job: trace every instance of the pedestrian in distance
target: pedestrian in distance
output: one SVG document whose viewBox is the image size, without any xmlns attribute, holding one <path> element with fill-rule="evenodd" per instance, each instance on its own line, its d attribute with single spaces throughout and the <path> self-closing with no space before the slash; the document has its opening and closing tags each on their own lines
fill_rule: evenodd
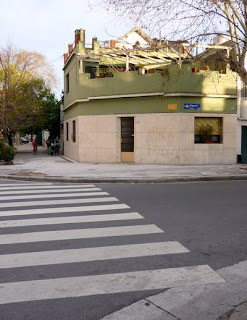
<svg viewBox="0 0 247 320">
<path fill-rule="evenodd" d="M 46 141 L 47 149 L 47 154 L 50 155 L 51 153 L 51 138 L 50 135 Z"/>
<path fill-rule="evenodd" d="M 54 141 L 54 149 L 55 157 L 56 155 L 59 156 L 59 154 L 60 142 L 58 137 L 58 135 Z"/>
<path fill-rule="evenodd" d="M 51 157 L 52 156 L 54 155 L 54 144 L 55 143 L 51 142 L 50 153 Z"/>
<path fill-rule="evenodd" d="M 32 143 L 33 149 L 33 154 L 36 155 L 37 153 L 37 147 L 38 147 L 36 139 L 34 139 Z"/>
</svg>

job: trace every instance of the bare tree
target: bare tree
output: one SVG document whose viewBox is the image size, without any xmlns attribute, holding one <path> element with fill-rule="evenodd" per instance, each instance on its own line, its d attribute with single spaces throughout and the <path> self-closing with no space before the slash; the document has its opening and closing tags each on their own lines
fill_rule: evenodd
<svg viewBox="0 0 247 320">
<path fill-rule="evenodd" d="M 19 50 L 10 45 L 8 45 L 0 50 L 0 129 L 3 129 L 5 135 L 9 131 L 16 131 L 33 121 L 34 117 L 31 116 L 38 114 L 40 94 L 44 87 L 48 88 L 55 84 L 55 78 L 54 73 L 51 67 L 47 62 L 45 58 L 42 54 L 35 52 L 30 52 L 23 50 Z"/>
<path fill-rule="evenodd" d="M 171 38 L 175 40 L 183 39 L 193 43 L 200 42 L 209 42 L 217 35 L 222 35 L 229 39 L 228 44 L 231 48 L 229 52 L 225 52 L 224 59 L 229 65 L 232 71 L 237 72 L 244 83 L 247 84 L 247 71 L 245 65 L 245 60 L 247 48 L 247 0 L 104 0 L 101 2 L 109 8 L 119 13 L 125 18 L 129 18 L 132 22 L 134 21 L 144 28 L 152 32 L 162 31 L 163 35 L 167 38 Z"/>
</svg>

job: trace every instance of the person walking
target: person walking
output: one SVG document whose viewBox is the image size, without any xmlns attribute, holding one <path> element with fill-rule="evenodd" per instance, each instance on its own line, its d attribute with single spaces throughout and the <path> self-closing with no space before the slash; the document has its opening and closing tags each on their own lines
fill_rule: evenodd
<svg viewBox="0 0 247 320">
<path fill-rule="evenodd" d="M 50 151 L 51 149 L 50 154 L 52 157 L 54 154 L 54 144 L 55 143 L 51 142 L 51 146 Z"/>
<path fill-rule="evenodd" d="M 59 156 L 59 154 L 60 142 L 58 137 L 58 135 L 54 141 L 54 149 L 55 157 L 56 155 Z"/>
<path fill-rule="evenodd" d="M 32 143 L 33 149 L 33 154 L 36 155 L 37 153 L 37 142 L 35 138 Z"/>
<path fill-rule="evenodd" d="M 47 154 L 50 155 L 51 155 L 51 138 L 50 135 L 46 141 L 47 149 Z"/>
</svg>

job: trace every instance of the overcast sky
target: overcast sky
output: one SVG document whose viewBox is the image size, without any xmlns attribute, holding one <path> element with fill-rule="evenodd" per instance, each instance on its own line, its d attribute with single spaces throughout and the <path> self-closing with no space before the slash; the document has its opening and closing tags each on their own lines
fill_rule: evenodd
<svg viewBox="0 0 247 320">
<path fill-rule="evenodd" d="M 63 61 L 62 54 L 67 51 L 67 45 L 74 41 L 74 30 L 82 28 L 86 30 L 86 43 L 90 43 L 93 36 L 97 36 L 99 40 L 105 40 L 119 37 L 131 29 L 133 25 L 123 23 L 119 24 L 114 17 L 101 7 L 89 8 L 88 0 L 43 0 L 39 1 L 31 0 L 10 0 L 6 1 L 1 1 L 0 20 L 0 47 L 4 46 L 8 43 L 12 43 L 18 48 L 38 51 L 46 55 L 49 62 L 53 63 L 60 84 L 57 93 L 59 96 L 63 85 L 63 72 L 62 74 Z"/>
</svg>

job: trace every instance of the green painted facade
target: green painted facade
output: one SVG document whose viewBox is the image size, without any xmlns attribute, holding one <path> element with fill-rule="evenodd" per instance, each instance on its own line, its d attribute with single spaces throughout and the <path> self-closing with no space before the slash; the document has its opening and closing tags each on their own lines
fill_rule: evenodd
<svg viewBox="0 0 247 320">
<path fill-rule="evenodd" d="M 214 98 L 185 97 L 141 97 L 139 98 L 133 98 L 111 99 L 91 101 L 89 102 L 77 103 L 65 112 L 65 120 L 79 116 L 86 115 L 96 115 L 119 114 L 136 114 L 159 113 L 174 113 L 178 112 L 191 113 L 197 112 L 198 113 L 225 113 L 232 114 L 236 113 L 236 99 Z M 184 103 L 197 103 L 201 104 L 201 108 L 197 110 L 184 110 Z M 168 110 L 168 104 L 178 104 L 178 110 L 174 111 Z"/>
<path fill-rule="evenodd" d="M 69 73 L 69 90 L 68 94 L 65 87 L 64 107 L 71 105 L 65 112 L 65 120 L 82 115 L 130 114 L 147 113 L 165 113 L 170 112 L 191 113 L 221 113 L 236 114 L 237 110 L 237 78 L 236 74 L 227 69 L 225 73 L 221 73 L 217 71 L 209 71 L 201 70 L 195 73 L 192 72 L 192 68 L 190 64 L 178 65 L 168 65 L 162 70 L 156 70 L 157 73 L 141 75 L 138 71 L 120 72 L 113 72 L 113 77 L 90 79 L 89 74 L 81 73 L 79 69 L 79 57 L 75 53 L 65 67 L 64 72 L 65 77 Z M 179 95 L 175 97 L 167 96 L 138 97 L 128 98 L 111 98 L 109 96 L 134 94 L 157 93 L 159 92 L 166 94 L 175 94 Z M 201 105 L 200 109 L 194 110 L 184 110 L 184 103 L 197 103 Z M 108 97 L 105 99 L 92 100 L 85 102 L 73 103 L 77 100 L 82 99 L 94 98 L 92 97 Z M 168 104 L 175 104 L 178 106 L 177 110 L 168 110 Z M 219 97 L 198 97 L 196 94 L 219 95 Z M 97 62 L 91 62 L 90 64 L 97 66 Z M 220 95 L 227 95 L 230 97 L 220 97 Z M 182 94 L 193 94 L 189 97 Z"/>
</svg>

